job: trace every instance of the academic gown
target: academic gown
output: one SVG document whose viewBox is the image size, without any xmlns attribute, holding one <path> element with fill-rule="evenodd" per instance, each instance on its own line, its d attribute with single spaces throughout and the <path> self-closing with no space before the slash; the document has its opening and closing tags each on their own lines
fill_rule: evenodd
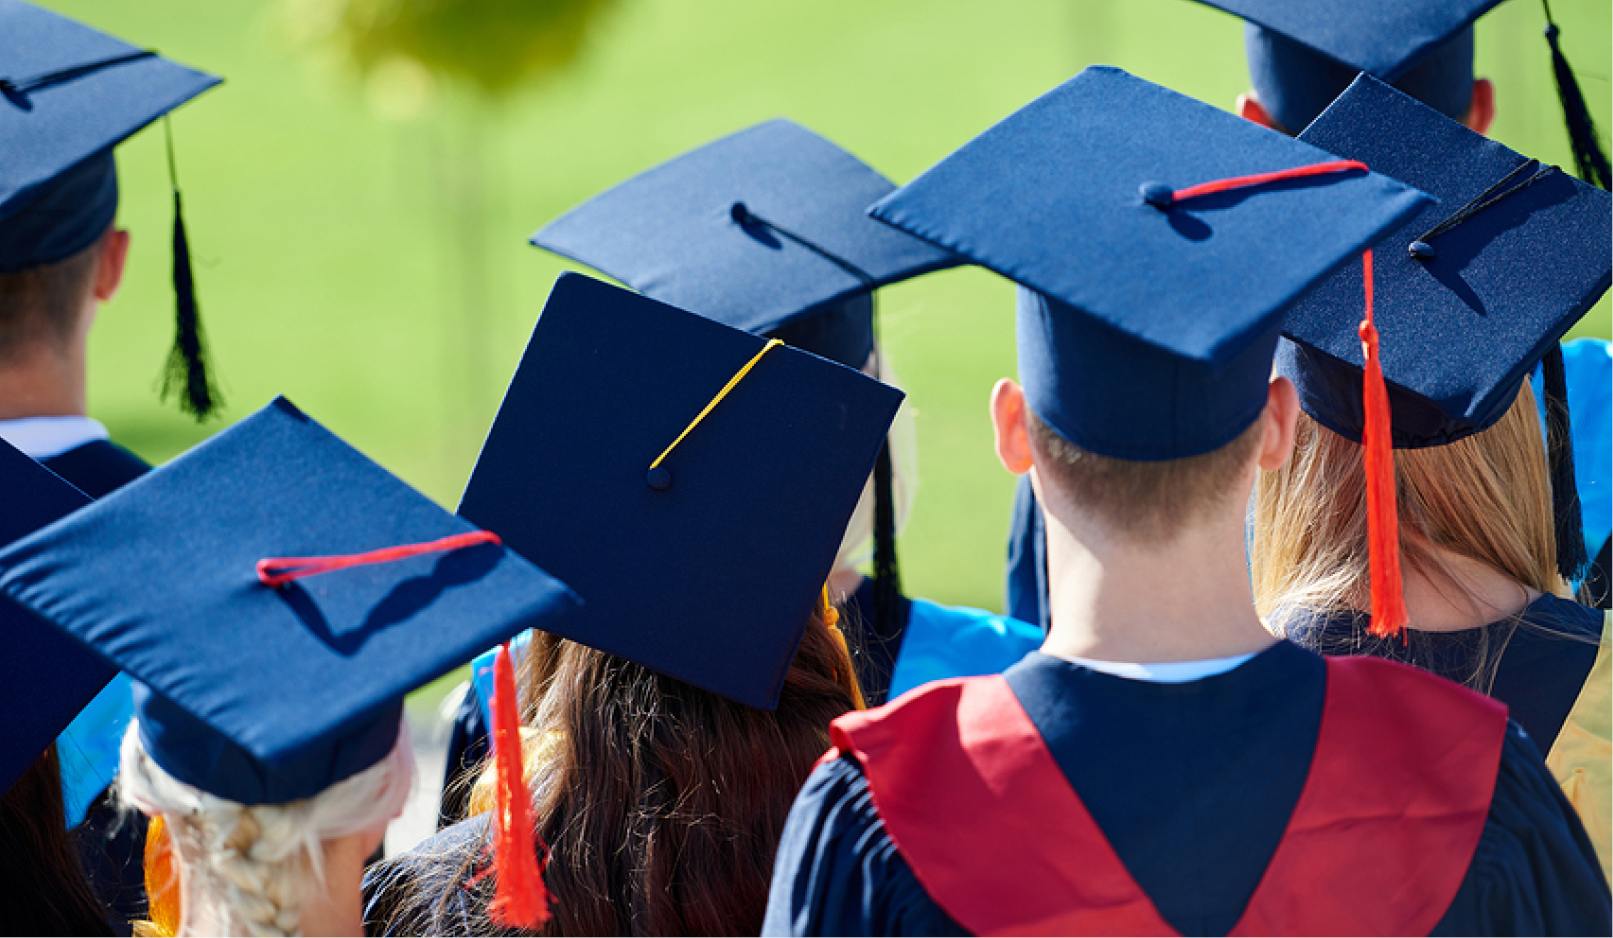
<svg viewBox="0 0 1613 938">
<path fill-rule="evenodd" d="M 1297 614 L 1284 620 L 1289 639 L 1327 655 L 1366 655 L 1399 661 L 1488 693 L 1508 706 L 1511 718 L 1525 731 L 1580 814 L 1607 871 L 1613 851 L 1610 809 L 1613 798 L 1613 766 L 1608 765 L 1609 739 L 1608 711 L 1610 670 L 1604 612 L 1558 597 L 1543 594 L 1517 616 L 1476 628 L 1444 633 L 1409 630 L 1405 638 L 1376 638 L 1367 631 L 1371 616 L 1355 612 Z"/>
<path fill-rule="evenodd" d="M 1037 653 L 1005 672 L 1003 679 L 1057 766 L 1053 773 L 1076 795 L 1119 864 L 1119 878 L 1141 893 L 1141 905 L 1183 935 L 1225 935 L 1239 922 L 1280 846 L 1313 771 L 1330 665 L 1292 643 L 1280 642 L 1228 673 L 1181 684 L 1157 684 L 1115 677 Z M 1455 895 L 1433 929 L 1434 934 L 1606 934 L 1611 924 L 1609 891 L 1582 828 L 1523 731 L 1508 723 L 1498 744 L 1495 784 L 1470 857 L 1442 856 Z M 888 831 L 863 764 L 834 751 L 811 775 L 788 818 L 776 862 L 764 934 L 966 934 L 965 929 L 927 889 L 925 882 L 946 882 L 929 856 L 919 873 Z M 939 842 L 957 834 L 961 875 L 1020 878 L 1021 869 L 999 870 L 962 839 L 990 837 L 1000 828 L 968 830 L 970 808 L 946 811 L 945 798 L 957 798 L 955 779 L 940 777 L 887 797 L 921 797 Z M 1006 855 L 1038 857 L 1031 840 L 1050 819 L 1041 811 L 1018 829 Z M 1087 864 L 1103 866 L 1095 852 L 1069 858 L 1085 882 Z M 950 687 L 931 686 L 891 706 L 903 707 Z M 1395 892 L 1389 889 L 1359 896 L 1359 903 L 1382 903 Z M 1322 891 L 1341 888 L 1336 881 L 1305 884 Z M 1369 853 L 1360 861 L 1368 867 L 1384 858 Z M 1056 843 L 1043 845 L 1043 857 L 1063 849 Z M 1420 682 L 1435 680 L 1397 667 Z"/>
<path fill-rule="evenodd" d="M 485 867 L 490 845 L 489 827 L 490 815 L 485 813 L 448 826 L 410 850 L 367 867 L 363 880 L 364 926 L 365 935 L 481 935 L 501 933 L 488 921 L 485 905 L 493 883 L 491 879 L 471 880 Z"/>
<path fill-rule="evenodd" d="M 864 700 L 872 707 L 932 680 L 1000 672 L 1040 645 L 1044 635 L 1037 627 L 986 611 L 900 596 L 895 625 L 882 631 L 874 620 L 873 581 L 868 578 L 839 606 Z M 462 781 L 480 766 L 488 754 L 491 651 L 472 663 L 472 678 L 455 709 L 447 756 L 444 785 L 439 816 L 439 830 L 467 816 L 468 787 Z"/>
<path fill-rule="evenodd" d="M 82 820 L 73 830 L 73 841 L 94 888 L 103 903 L 127 921 L 146 916 L 143 860 L 146 823 L 142 816 L 122 812 L 108 788 L 92 798 Z M 94 499 L 102 498 L 149 471 L 151 466 L 129 451 L 107 440 L 93 440 L 39 462 Z M 128 680 L 120 674 L 86 709 L 86 715 L 105 714 L 99 727 L 81 726 L 77 719 L 64 738 L 64 749 L 109 751 L 114 759 L 123 731 L 133 713 Z M 73 756 L 64 751 L 64 784 L 72 785 L 66 773 Z M 83 740 L 83 745 L 73 746 L 68 736 Z"/>
</svg>

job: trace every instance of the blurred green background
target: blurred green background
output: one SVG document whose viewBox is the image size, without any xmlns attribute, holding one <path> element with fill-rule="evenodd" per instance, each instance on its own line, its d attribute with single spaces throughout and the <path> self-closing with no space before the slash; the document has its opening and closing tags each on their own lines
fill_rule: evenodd
<svg viewBox="0 0 1613 938">
<path fill-rule="evenodd" d="M 173 331 L 169 268 L 170 205 L 160 128 L 121 146 L 122 224 L 135 233 L 129 279 L 92 334 L 90 408 L 122 443 L 158 463 L 282 393 L 385 466 L 452 508 L 560 262 L 525 243 L 538 226 L 599 190 L 705 141 L 775 116 L 788 116 L 835 140 L 899 183 L 1089 63 L 1109 63 L 1226 108 L 1246 86 L 1239 21 L 1186 0 L 882 0 L 618 0 L 599 4 L 572 69 L 491 100 L 396 61 L 360 76 L 305 36 L 330 4 L 312 0 L 54 0 L 46 5 L 189 64 L 225 75 L 226 84 L 176 113 L 173 126 L 204 322 L 229 406 L 223 420 L 200 426 L 155 398 L 155 382 Z M 909 593 L 1000 609 L 1003 547 L 1013 482 L 992 457 L 986 403 L 991 382 L 1014 371 L 1011 286 L 980 270 L 962 269 L 891 288 L 881 294 L 882 341 L 918 411 L 920 491 L 900 548 Z M 1478 30 L 1478 72 L 1496 80 L 1499 112 L 1492 134 L 1512 147 L 1554 163 L 1570 163 L 1537 3 L 1515 0 L 1486 16 Z M 1568 56 L 1604 132 L 1609 128 L 1610 16 L 1608 0 L 1556 0 Z M 1605 299 L 1575 334 L 1610 335 L 1609 306 Z"/>
</svg>

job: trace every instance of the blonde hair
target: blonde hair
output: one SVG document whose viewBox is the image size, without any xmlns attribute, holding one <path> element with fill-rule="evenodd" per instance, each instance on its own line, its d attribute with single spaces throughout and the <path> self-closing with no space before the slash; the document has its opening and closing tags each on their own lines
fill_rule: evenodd
<svg viewBox="0 0 1613 938">
<path fill-rule="evenodd" d="M 414 759 L 405 720 L 393 750 L 376 765 L 339 782 L 311 798 L 281 804 L 245 805 L 209 794 L 174 778 L 151 758 L 140 741 L 136 721 L 124 736 L 117 788 L 122 804 L 163 820 L 182 864 L 201 887 L 185 896 L 229 934 L 291 936 L 300 932 L 299 908 L 304 897 L 323 888 L 323 842 L 385 825 L 400 813 L 414 781 Z"/>
<path fill-rule="evenodd" d="M 1550 485 L 1541 426 L 1532 389 L 1525 382 L 1510 409 L 1490 428 L 1448 445 L 1395 451 L 1396 496 L 1402 564 L 1436 581 L 1456 582 L 1433 548 L 1441 548 L 1482 563 L 1539 592 L 1567 596 L 1569 590 L 1557 572 Z M 1362 611 L 1368 605 L 1369 561 L 1361 447 L 1300 414 L 1293 454 L 1280 469 L 1260 473 L 1254 496 L 1250 561 L 1256 608 L 1273 630 L 1284 634 L 1289 617 L 1306 612 Z"/>
</svg>

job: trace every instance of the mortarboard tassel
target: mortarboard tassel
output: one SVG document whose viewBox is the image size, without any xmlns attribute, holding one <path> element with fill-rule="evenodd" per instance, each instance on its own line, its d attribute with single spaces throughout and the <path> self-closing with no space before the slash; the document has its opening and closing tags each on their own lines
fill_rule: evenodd
<svg viewBox="0 0 1613 938">
<path fill-rule="evenodd" d="M 508 644 L 503 644 L 495 656 L 492 709 L 496 804 L 495 813 L 494 868 L 496 872 L 496 892 L 488 911 L 492 920 L 500 926 L 536 930 L 550 919 L 549 898 L 542 876 L 548 853 L 535 830 L 530 795 L 525 785 L 517 692 Z"/>
<path fill-rule="evenodd" d="M 205 348 L 196 301 L 188 239 L 183 219 L 181 194 L 178 186 L 170 125 L 165 117 L 170 174 L 174 200 L 173 259 L 173 280 L 176 302 L 176 330 L 174 343 L 165 366 L 161 386 L 161 396 L 165 401 L 171 392 L 181 388 L 180 408 L 200 420 L 209 417 L 223 401 L 207 372 Z"/>
<path fill-rule="evenodd" d="M 1558 572 L 1569 583 L 1578 580 L 1588 560 L 1582 528 L 1581 510 L 1576 481 L 1564 360 L 1560 344 L 1554 343 L 1542 361 L 1543 386 Z"/>
<path fill-rule="evenodd" d="M 1364 350 L 1364 427 L 1362 435 L 1363 459 L 1366 477 L 1371 603 L 1371 634 L 1382 638 L 1401 634 L 1409 618 L 1404 602 L 1400 561 L 1390 407 L 1379 355 L 1379 336 L 1375 326 L 1373 308 L 1373 266 L 1371 249 L 1363 253 L 1365 312 L 1359 330 Z"/>
<path fill-rule="evenodd" d="M 881 447 L 874 470 L 873 588 L 875 635 L 888 639 L 901 635 L 905 624 L 896 621 L 900 611 L 901 586 L 896 548 L 893 468 L 888 437 Z"/>
<path fill-rule="evenodd" d="M 1550 46 L 1553 71 L 1576 165 L 1580 178 L 1605 190 L 1610 187 L 1610 167 L 1608 158 L 1603 151 L 1594 122 L 1573 72 L 1560 47 L 1559 29 L 1552 18 L 1548 0 L 1542 0 L 1547 23 L 1544 33 Z"/>
<path fill-rule="evenodd" d="M 179 885 L 173 858 L 173 848 L 163 818 L 159 815 L 150 818 L 146 832 L 143 859 L 145 887 L 148 899 L 148 916 L 152 931 L 157 935 L 171 937 L 179 934 L 181 921 Z"/>
</svg>

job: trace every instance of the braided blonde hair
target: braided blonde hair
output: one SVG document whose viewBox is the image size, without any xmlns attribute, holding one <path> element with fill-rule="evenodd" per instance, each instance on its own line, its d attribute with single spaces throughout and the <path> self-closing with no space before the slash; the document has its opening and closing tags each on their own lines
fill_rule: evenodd
<svg viewBox="0 0 1613 938">
<path fill-rule="evenodd" d="M 323 841 L 381 827 L 400 814 L 414 780 L 414 759 L 405 720 L 391 753 L 375 765 L 329 787 L 314 797 L 282 804 L 245 805 L 206 793 L 172 777 L 149 756 L 139 739 L 137 723 L 131 725 L 123 740 L 118 792 L 122 804 L 164 819 L 181 865 L 198 888 L 186 892 L 185 901 L 197 905 L 193 910 L 230 935 L 285 936 L 300 934 L 299 910 L 306 895 L 323 888 Z"/>
</svg>

